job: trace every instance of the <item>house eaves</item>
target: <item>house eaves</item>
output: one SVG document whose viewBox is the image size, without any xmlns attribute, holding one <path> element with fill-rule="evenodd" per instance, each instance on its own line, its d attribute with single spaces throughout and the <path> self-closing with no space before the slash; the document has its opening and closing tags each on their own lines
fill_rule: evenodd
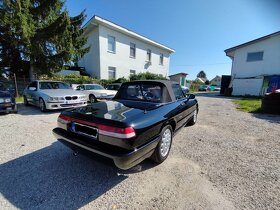
<svg viewBox="0 0 280 210">
<path fill-rule="evenodd" d="M 236 50 L 237 49 L 253 44 L 260 41 L 268 39 L 275 36 L 280 35 L 280 31 L 273 33 L 259 38 L 245 43 L 241 44 L 231 48 L 229 48 L 224 51 L 226 54 L 228 56 L 232 58 L 233 57 L 232 52 Z"/>
<path fill-rule="evenodd" d="M 137 33 L 130 30 L 121 26 L 110 21 L 95 15 L 82 27 L 86 30 L 87 29 L 89 29 L 90 31 L 91 26 L 95 26 L 99 25 L 99 24 L 107 27 L 131 37 L 155 46 L 165 50 L 169 52 L 170 53 L 174 53 L 175 51 L 175 50 L 157 42 L 150 39 Z"/>
<path fill-rule="evenodd" d="M 177 76 L 178 75 L 187 76 L 189 74 L 185 73 L 181 72 L 182 73 L 178 73 L 171 75 L 168 76 L 170 77 Z"/>
</svg>

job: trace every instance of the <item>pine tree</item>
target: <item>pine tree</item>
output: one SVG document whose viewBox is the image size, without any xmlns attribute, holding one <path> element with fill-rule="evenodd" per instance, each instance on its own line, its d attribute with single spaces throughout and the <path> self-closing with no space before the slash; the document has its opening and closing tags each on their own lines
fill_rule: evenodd
<svg viewBox="0 0 280 210">
<path fill-rule="evenodd" d="M 70 28 L 72 35 L 72 41 L 74 49 L 73 53 L 71 54 L 73 55 L 72 60 L 74 62 L 75 66 L 78 66 L 78 60 L 85 54 L 89 51 L 90 47 L 88 47 L 84 48 L 85 45 L 87 41 L 87 37 L 83 36 L 83 33 L 84 31 L 81 26 L 84 21 L 86 17 L 85 12 L 85 10 L 78 15 L 79 16 L 71 17 L 70 22 L 71 20 L 71 28 Z"/>
<path fill-rule="evenodd" d="M 82 32 L 81 25 L 85 18 L 84 11 L 76 17 L 70 18 L 62 0 L 19 0 L 15 1 L 11 0 L 3 0 L 0 4 L 1 15 L 0 16 L 0 59 L 1 67 L 8 67 L 17 72 L 24 61 L 29 62 L 29 75 L 30 79 L 34 79 L 34 75 L 49 74 L 62 68 L 64 64 L 72 60 L 76 60 L 89 50 L 88 48 L 82 48 L 86 42 L 86 38 L 81 36 L 83 31 Z M 18 67 L 13 66 L 14 61 L 19 60 Z"/>
<path fill-rule="evenodd" d="M 203 70 L 201 71 L 197 74 L 197 77 L 205 79 L 207 79 L 206 74 Z"/>
</svg>

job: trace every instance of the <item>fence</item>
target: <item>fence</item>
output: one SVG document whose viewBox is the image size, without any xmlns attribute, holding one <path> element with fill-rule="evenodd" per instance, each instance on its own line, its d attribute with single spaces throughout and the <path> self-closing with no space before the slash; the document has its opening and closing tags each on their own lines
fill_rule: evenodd
<svg viewBox="0 0 280 210">
<path fill-rule="evenodd" d="M 29 79 L 24 77 L 18 78 L 15 75 L 7 79 L 0 78 L 0 82 L 7 88 L 17 96 L 21 96 L 23 93 L 24 89 L 30 82 L 30 80 Z"/>
</svg>

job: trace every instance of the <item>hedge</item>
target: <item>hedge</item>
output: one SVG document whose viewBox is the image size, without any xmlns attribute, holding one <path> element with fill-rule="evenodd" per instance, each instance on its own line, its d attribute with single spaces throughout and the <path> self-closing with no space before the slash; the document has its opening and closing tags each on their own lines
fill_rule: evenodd
<svg viewBox="0 0 280 210">
<path fill-rule="evenodd" d="M 109 80 L 101 79 L 101 80 L 93 78 L 87 76 L 69 75 L 65 76 L 59 75 L 55 75 L 49 76 L 45 75 L 40 77 L 39 79 L 48 80 L 53 80 L 62 81 L 66 82 L 70 84 L 78 84 L 95 83 L 105 86 L 112 83 L 121 83 L 129 81 L 138 80 L 158 80 L 162 79 L 164 80 L 168 79 L 160 75 L 155 74 L 148 72 L 145 73 L 141 73 L 133 75 L 130 76 L 130 79 L 127 79 L 123 77 L 122 78 L 114 79 L 107 79 Z"/>
</svg>

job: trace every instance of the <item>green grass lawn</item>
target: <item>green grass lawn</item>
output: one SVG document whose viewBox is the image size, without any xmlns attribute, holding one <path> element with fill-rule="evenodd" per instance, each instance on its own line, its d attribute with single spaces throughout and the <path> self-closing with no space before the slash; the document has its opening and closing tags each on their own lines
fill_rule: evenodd
<svg viewBox="0 0 280 210">
<path fill-rule="evenodd" d="M 257 113 L 261 112 L 261 99 L 255 98 L 242 98 L 244 99 L 234 100 L 232 101 L 237 105 L 237 109 L 241 110 L 241 111 L 253 113 Z"/>
</svg>

